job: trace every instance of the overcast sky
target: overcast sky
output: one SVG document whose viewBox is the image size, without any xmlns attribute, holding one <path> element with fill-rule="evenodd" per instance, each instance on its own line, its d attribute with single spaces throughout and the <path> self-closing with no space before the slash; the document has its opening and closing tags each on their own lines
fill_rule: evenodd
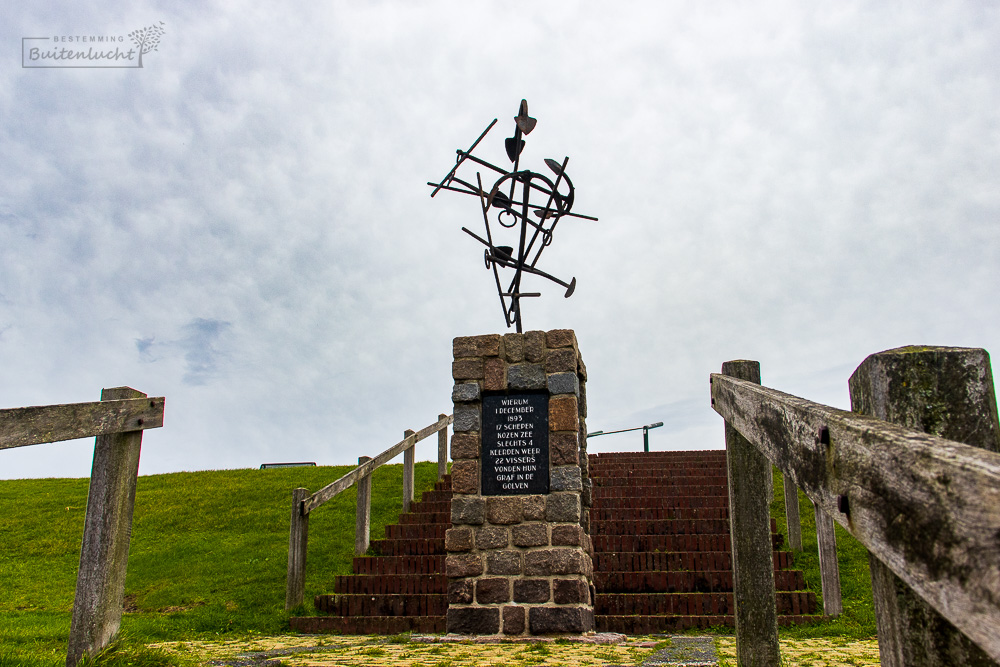
<svg viewBox="0 0 1000 667">
<path fill-rule="evenodd" d="M 708 376 L 731 358 L 760 360 L 764 385 L 847 409 L 847 378 L 869 353 L 910 344 L 1000 348 L 1000 5 L 993 3 L 656 3 L 404 2 L 279 4 L 138 1 L 125 3 L 12 3 L 0 25 L 0 395 L 0 408 L 98 400 L 102 387 L 126 385 L 166 399 L 165 427 L 144 434 L 140 473 L 250 467 L 272 460 L 344 464 L 377 453 L 450 410 L 452 338 L 507 331 L 480 245 L 459 230 L 483 227 L 475 199 L 445 192 L 431 199 L 426 181 L 438 181 L 494 117 L 501 120 L 483 142 L 483 154 L 500 157 L 522 97 L 536 121 L 521 166 L 544 172 L 544 158 L 570 158 L 568 171 L 577 189 L 574 210 L 600 219 L 562 221 L 538 268 L 579 283 L 571 299 L 547 281 L 525 281 L 544 295 L 524 305 L 525 329 L 575 328 L 588 370 L 589 429 L 611 430 L 664 421 L 649 437 L 653 449 L 722 448 L 723 422 L 709 407 Z M 117 35 L 156 24 L 165 32 L 139 68 L 22 68 L 22 38 Z M 93 440 L 3 451 L 0 477 L 87 476 Z M 591 451 L 640 449 L 638 432 L 591 440 Z"/>
</svg>

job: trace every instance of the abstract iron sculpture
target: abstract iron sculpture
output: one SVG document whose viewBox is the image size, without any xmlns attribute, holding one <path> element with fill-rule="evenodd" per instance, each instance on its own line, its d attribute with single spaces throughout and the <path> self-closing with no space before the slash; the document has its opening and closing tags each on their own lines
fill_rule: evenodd
<svg viewBox="0 0 1000 667">
<path fill-rule="evenodd" d="M 566 172 L 569 157 L 560 162 L 546 158 L 545 163 L 554 174 L 554 180 L 545 175 L 527 170 L 519 170 L 519 159 L 525 145 L 524 137 L 534 129 L 537 120 L 528 115 L 527 101 L 522 100 L 515 121 L 514 136 L 505 140 L 506 153 L 513 165 L 511 170 L 507 171 L 473 155 L 472 152 L 496 123 L 495 118 L 467 151 L 457 150 L 456 164 L 440 183 L 427 183 L 433 188 L 432 197 L 442 189 L 474 195 L 479 198 L 485 226 L 485 239 L 462 226 L 463 231 L 487 247 L 484 253 L 486 267 L 493 271 L 507 327 L 516 325 L 516 332 L 522 332 L 520 298 L 541 296 L 536 292 L 521 292 L 522 275 L 527 273 L 548 279 L 566 288 L 565 298 L 572 296 L 576 285 L 576 277 L 567 283 L 535 267 L 544 249 L 551 244 L 554 230 L 560 218 L 567 216 L 592 220 L 597 218 L 571 212 L 574 200 L 574 187 Z M 490 190 L 484 191 L 481 174 L 477 172 L 475 185 L 458 177 L 456 173 L 466 159 L 500 174 Z M 504 290 L 500 269 L 513 270 L 513 276 Z M 495 209 L 499 229 L 490 227 L 490 209 Z M 501 245 L 500 237 L 507 235 L 509 245 Z M 534 192 L 537 202 L 544 201 L 544 205 L 530 201 Z"/>
</svg>

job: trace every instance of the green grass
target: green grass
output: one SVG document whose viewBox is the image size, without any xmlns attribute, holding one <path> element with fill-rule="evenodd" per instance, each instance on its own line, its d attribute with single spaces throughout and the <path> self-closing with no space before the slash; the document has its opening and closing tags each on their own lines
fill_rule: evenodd
<svg viewBox="0 0 1000 667">
<path fill-rule="evenodd" d="M 843 612 L 839 617 L 822 623 L 780 629 L 781 638 L 846 637 L 858 639 L 870 638 L 876 636 L 876 627 L 867 549 L 835 522 L 835 528 L 841 585 Z M 800 489 L 798 495 L 803 552 L 794 552 L 794 566 L 803 571 L 809 590 L 815 591 L 820 605 L 822 606 L 821 582 L 816 534 L 814 506 Z M 782 477 L 775 468 L 774 477 L 774 495 L 770 508 L 771 516 L 777 520 L 778 530 L 785 538 L 784 548 L 789 549 Z"/>
<path fill-rule="evenodd" d="M 283 611 L 292 489 L 301 486 L 314 491 L 351 470 L 349 466 L 262 470 L 230 470 L 143 476 L 138 479 L 126 589 L 126 612 L 121 626 L 124 639 L 100 665 L 132 664 L 150 667 L 164 663 L 150 653 L 136 659 L 142 642 L 223 635 L 276 634 L 287 630 L 289 614 Z M 36 667 L 64 664 L 87 498 L 88 479 L 0 480 L 0 666 L 21 665 Z M 312 613 L 312 597 L 332 590 L 335 575 L 350 573 L 354 539 L 355 491 L 352 487 L 310 515 L 305 605 L 297 612 Z M 380 467 L 372 477 L 371 539 L 383 538 L 385 525 L 397 522 L 402 506 L 402 465 Z M 437 463 L 425 462 L 416 464 L 417 492 L 433 488 Z"/>
</svg>

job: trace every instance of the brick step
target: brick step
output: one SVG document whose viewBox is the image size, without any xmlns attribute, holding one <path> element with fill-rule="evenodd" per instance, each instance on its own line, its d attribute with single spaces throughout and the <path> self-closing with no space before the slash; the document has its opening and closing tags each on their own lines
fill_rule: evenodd
<svg viewBox="0 0 1000 667">
<path fill-rule="evenodd" d="M 450 527 L 450 524 L 428 524 L 404 525 L 396 524 L 386 526 L 385 533 L 385 538 L 389 540 L 414 540 L 419 541 L 433 539 L 443 539 L 445 535 L 445 531 Z"/>
<path fill-rule="evenodd" d="M 434 491 L 427 491 L 422 494 L 422 502 L 450 502 L 453 493 L 449 490 L 438 490 Z"/>
<path fill-rule="evenodd" d="M 709 462 L 644 461 L 632 461 L 634 462 L 591 460 L 587 469 L 613 473 L 643 471 L 669 472 L 681 474 L 694 474 L 700 473 L 719 474 L 724 473 L 728 470 L 725 461 Z"/>
<path fill-rule="evenodd" d="M 328 616 L 310 617 L 294 617 L 289 619 L 292 630 L 304 634 L 331 633 L 357 635 L 367 634 L 386 635 L 402 634 L 407 632 L 428 633 L 446 633 L 446 615 L 418 617 L 410 616 L 335 617 Z"/>
<path fill-rule="evenodd" d="M 731 571 L 732 567 L 731 553 L 722 551 L 718 552 L 621 552 L 615 553 L 595 552 L 593 556 L 594 571 L 607 573 L 656 571 L 661 572 L 684 571 Z M 786 570 L 793 567 L 792 553 L 787 551 L 773 551 L 773 559 L 776 570 Z"/>
<path fill-rule="evenodd" d="M 727 476 L 724 469 L 720 472 L 717 468 L 709 468 L 698 470 L 683 470 L 669 469 L 659 470 L 646 468 L 642 469 L 609 471 L 596 468 L 591 468 L 588 473 L 595 483 L 599 480 L 603 481 L 618 480 L 636 480 L 649 484 L 665 483 L 688 484 L 699 478 L 711 478 L 718 483 L 726 484 Z"/>
<path fill-rule="evenodd" d="M 611 593 L 632 593 L 733 592 L 733 580 L 732 571 L 708 570 L 699 571 L 647 572 L 594 572 L 594 583 L 598 594 Z M 774 577 L 776 591 L 802 591 L 807 587 L 802 572 L 798 570 L 775 570 Z"/>
<path fill-rule="evenodd" d="M 447 577 L 443 574 L 423 574 L 365 575 L 357 574 L 335 577 L 334 594 L 339 595 L 386 595 L 447 594 Z"/>
<path fill-rule="evenodd" d="M 614 497 L 594 498 L 591 509 L 616 509 L 669 507 L 670 508 L 728 508 L 728 496 L 669 496 L 647 497 L 638 496 L 636 497 Z"/>
<path fill-rule="evenodd" d="M 315 597 L 315 607 L 318 611 L 335 616 L 446 616 L 448 603 L 446 594 L 347 594 L 345 595 L 320 595 Z"/>
<path fill-rule="evenodd" d="M 730 528 L 729 521 L 725 519 L 655 520 L 634 520 L 624 517 L 616 521 L 591 521 L 591 527 L 592 535 L 674 535 L 728 533 Z M 776 519 L 771 518 L 770 523 L 772 533 L 776 533 L 777 529 Z"/>
<path fill-rule="evenodd" d="M 626 497 L 641 497 L 662 494 L 662 487 L 656 486 L 652 487 L 634 486 L 595 486 L 593 488 L 593 497 L 596 499 Z M 711 496 L 724 498 L 728 496 L 727 486 L 722 485 L 705 485 L 685 488 L 684 495 L 691 497 L 700 497 Z"/>
<path fill-rule="evenodd" d="M 391 557 L 412 556 L 441 555 L 445 554 L 444 538 L 433 538 L 431 539 L 395 539 L 373 540 L 370 545 L 373 551 L 381 556 Z"/>
<path fill-rule="evenodd" d="M 592 522 L 598 521 L 639 520 L 652 521 L 665 520 L 694 520 L 699 519 L 722 520 L 729 520 L 728 507 L 693 508 L 663 507 L 639 507 L 637 508 L 620 509 L 602 508 L 597 509 L 591 508 L 590 514 Z"/>
<path fill-rule="evenodd" d="M 730 534 L 727 532 L 722 534 L 658 535 L 609 535 L 591 534 L 595 552 L 657 552 L 720 551 L 731 552 Z M 779 534 L 772 534 L 772 547 L 779 550 L 783 542 L 783 536 Z"/>
<path fill-rule="evenodd" d="M 641 463 L 669 463 L 677 465 L 691 464 L 718 465 L 726 465 L 725 450 L 707 450 L 703 452 L 662 452 L 615 454 L 590 454 L 588 463 L 595 464 L 613 463 L 618 464 Z"/>
<path fill-rule="evenodd" d="M 450 514 L 451 499 L 444 501 L 420 501 L 416 502 L 411 505 L 411 512 L 422 513 L 445 513 Z"/>
<path fill-rule="evenodd" d="M 734 613 L 733 593 L 729 592 L 717 593 L 600 593 L 596 595 L 594 610 L 595 614 L 610 615 L 624 615 L 635 614 L 647 616 L 676 615 L 730 615 Z M 777 613 L 783 615 L 815 614 L 817 608 L 815 592 L 807 591 L 777 591 L 776 595 Z"/>
<path fill-rule="evenodd" d="M 352 571 L 357 575 L 406 575 L 441 574 L 445 572 L 445 554 L 436 555 L 375 556 L 361 557 L 354 557 Z"/>
<path fill-rule="evenodd" d="M 399 525 L 413 525 L 417 524 L 432 525 L 446 525 L 450 526 L 451 521 L 450 516 L 450 510 L 447 512 L 425 512 L 416 510 L 403 514 L 399 516 Z"/>
<path fill-rule="evenodd" d="M 631 635 L 639 635 L 666 632 L 681 632 L 692 629 L 706 629 L 712 627 L 734 627 L 735 620 L 733 615 L 710 616 L 674 615 L 640 616 L 625 615 L 596 615 L 595 620 L 596 632 L 614 632 Z M 829 619 L 820 615 L 778 615 L 778 624 L 782 626 L 798 625 L 821 622 Z"/>
<path fill-rule="evenodd" d="M 591 478 L 595 488 L 602 487 L 635 486 L 651 489 L 676 489 L 685 493 L 690 486 L 714 486 L 727 487 L 727 477 L 715 475 L 709 476 L 663 476 L 635 473 L 635 474 L 610 477 L 593 475 Z"/>
</svg>

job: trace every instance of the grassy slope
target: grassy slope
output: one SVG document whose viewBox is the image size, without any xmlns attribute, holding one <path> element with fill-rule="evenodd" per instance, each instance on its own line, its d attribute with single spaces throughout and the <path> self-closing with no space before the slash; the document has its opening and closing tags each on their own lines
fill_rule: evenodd
<svg viewBox="0 0 1000 667">
<path fill-rule="evenodd" d="M 348 471 L 348 466 L 267 470 L 229 470 L 139 477 L 126 593 L 133 612 L 125 615 L 123 632 L 150 641 L 227 633 L 277 633 L 287 629 L 287 615 L 283 609 L 291 489 L 301 485 L 314 491 Z M 87 495 L 86 478 L 0 481 L 0 661 L 0 665 L 55 665 L 64 660 Z M 334 576 L 350 572 L 353 547 L 355 494 L 353 488 L 324 506 L 311 517 L 306 593 L 307 609 L 314 595 L 332 590 Z M 845 612 L 839 619 L 819 625 L 781 630 L 783 637 L 830 636 L 872 637 L 875 633 L 866 550 L 838 526 L 837 535 Z M 373 484 L 372 539 L 382 537 L 386 524 L 395 522 L 401 509 L 401 465 L 377 470 Z M 799 493 L 805 553 L 795 554 L 796 566 L 804 570 L 809 587 L 818 592 L 820 587 L 812 505 Z M 778 519 L 779 531 L 786 535 L 781 480 L 777 474 L 772 514 Z M 431 488 L 437 464 L 421 463 L 417 465 L 417 489 Z"/>
<path fill-rule="evenodd" d="M 823 624 L 781 629 L 781 637 L 816 637 L 845 636 L 855 638 L 872 638 L 876 633 L 867 550 L 838 524 L 835 525 L 836 536 L 844 613 L 839 617 Z M 803 570 L 808 588 L 816 592 L 818 600 L 822 606 L 821 584 L 814 512 L 812 504 L 800 489 L 798 496 L 803 548 L 803 552 L 794 554 L 795 568 Z M 771 506 L 771 516 L 777 520 L 779 532 L 785 536 L 785 548 L 789 548 L 787 540 L 787 525 L 781 474 L 774 470 L 774 496 Z"/>
<path fill-rule="evenodd" d="M 300 485 L 315 491 L 350 470 L 348 466 L 265 470 L 230 470 L 146 476 L 139 477 L 126 588 L 127 603 L 132 610 L 123 621 L 123 632 L 151 640 L 221 633 L 278 633 L 288 628 L 284 600 L 291 490 Z M 38 655 L 46 660 L 35 664 L 55 664 L 50 658 L 65 654 L 87 496 L 87 478 L 0 481 L 0 664 L 22 664 L 17 656 Z M 306 589 L 307 611 L 315 594 L 332 591 L 334 575 L 350 573 L 354 534 L 355 492 L 353 487 L 311 515 Z M 402 506 L 402 466 L 394 465 L 380 467 L 373 478 L 372 539 L 383 537 L 385 525 L 396 521 Z M 417 491 L 432 488 L 437 463 L 416 464 Z"/>
</svg>

